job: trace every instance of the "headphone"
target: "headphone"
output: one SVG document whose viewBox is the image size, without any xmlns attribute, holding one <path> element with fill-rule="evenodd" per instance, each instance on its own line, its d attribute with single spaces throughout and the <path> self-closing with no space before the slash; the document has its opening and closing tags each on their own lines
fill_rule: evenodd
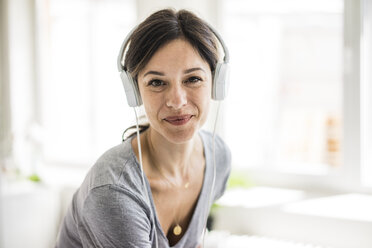
<svg viewBox="0 0 372 248">
<path fill-rule="evenodd" d="M 223 62 L 217 62 L 213 77 L 212 88 L 211 96 L 213 100 L 219 101 L 224 100 L 227 94 L 229 83 L 229 51 L 222 38 L 215 29 L 211 26 L 207 24 L 208 27 L 212 32 L 218 40 L 222 47 L 224 51 L 224 57 Z M 130 39 L 130 37 L 134 31 L 138 27 L 134 27 L 131 31 L 126 37 L 121 46 L 119 54 L 117 60 L 117 65 L 124 88 L 128 104 L 131 107 L 136 107 L 142 105 L 142 101 L 136 79 L 132 77 L 130 73 L 125 69 L 123 64 L 124 58 L 124 52 L 127 46 L 126 45 Z"/>
</svg>

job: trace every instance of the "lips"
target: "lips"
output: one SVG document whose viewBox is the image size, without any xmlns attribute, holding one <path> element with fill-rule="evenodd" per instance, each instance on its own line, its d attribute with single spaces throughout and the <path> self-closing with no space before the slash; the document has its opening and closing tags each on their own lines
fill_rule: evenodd
<svg viewBox="0 0 372 248">
<path fill-rule="evenodd" d="M 189 122 L 189 120 L 194 116 L 192 115 L 181 115 L 179 116 L 169 116 L 165 118 L 164 119 L 164 120 L 173 125 L 174 125 L 178 126 L 183 125 Z"/>
</svg>

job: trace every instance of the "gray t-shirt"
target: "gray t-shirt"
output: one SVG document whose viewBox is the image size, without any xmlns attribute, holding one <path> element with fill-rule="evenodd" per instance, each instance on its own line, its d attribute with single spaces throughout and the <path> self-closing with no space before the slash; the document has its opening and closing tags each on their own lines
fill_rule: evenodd
<svg viewBox="0 0 372 248">
<path fill-rule="evenodd" d="M 131 145 L 131 139 L 128 139 L 121 144 L 109 150 L 100 157 L 87 175 L 83 183 L 74 195 L 70 206 L 63 221 L 56 244 L 57 248 L 99 247 L 106 248 L 112 247 L 139 248 L 146 248 L 155 247 L 155 229 L 159 248 L 170 248 L 168 240 L 162 229 L 158 218 L 156 214 L 154 202 L 152 198 L 149 182 L 145 179 L 151 206 L 147 204 L 147 199 L 144 195 L 143 184 L 142 186 L 140 167 Z M 204 130 L 199 132 L 203 142 L 206 163 L 203 184 L 196 206 L 188 227 L 180 241 L 172 247 L 179 248 L 183 247 L 194 248 L 200 243 L 200 239 L 204 225 L 203 221 L 210 208 L 208 204 L 213 178 L 213 142 L 212 135 Z M 212 199 L 217 200 L 224 192 L 231 167 L 231 152 L 222 140 L 216 135 L 215 143 L 216 179 Z M 150 206 L 154 214 L 155 220 L 151 216 Z"/>
</svg>

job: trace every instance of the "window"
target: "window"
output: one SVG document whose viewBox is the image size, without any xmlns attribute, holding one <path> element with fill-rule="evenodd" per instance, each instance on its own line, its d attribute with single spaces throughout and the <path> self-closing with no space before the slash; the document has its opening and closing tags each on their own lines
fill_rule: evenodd
<svg viewBox="0 0 372 248">
<path fill-rule="evenodd" d="M 248 149 L 250 158 L 237 157 L 237 165 L 246 166 L 264 166 L 270 164 L 278 167 L 303 166 L 308 168 L 325 165 L 336 166 L 340 164 L 340 151 L 342 116 L 342 80 L 343 6 L 342 1 L 323 2 L 303 1 L 243 1 L 237 0 L 226 5 L 226 24 L 229 28 L 226 33 L 232 54 L 232 74 L 231 95 L 228 106 L 229 120 L 233 119 L 228 128 L 229 137 L 235 140 L 239 137 L 244 140 L 244 147 L 237 142 L 231 141 L 238 156 L 247 154 L 244 150 Z M 243 127 L 235 132 L 234 124 Z M 238 106 L 244 106 L 243 112 Z"/>
<path fill-rule="evenodd" d="M 116 60 L 122 41 L 136 22 L 136 0 L 100 0 L 96 1 L 88 0 L 70 0 L 66 1 L 50 0 L 38 2 L 38 21 L 37 25 L 40 62 L 41 94 L 41 124 L 44 132 L 43 149 L 44 157 L 46 161 L 57 163 L 59 162 L 83 165 L 92 165 L 99 155 L 109 148 L 120 143 L 123 130 L 132 124 L 133 118 L 129 108 L 126 108 L 126 101 L 123 88 L 116 65 Z"/>
<path fill-rule="evenodd" d="M 360 19 L 361 15 L 359 1 L 339 0 L 326 1 L 266 0 L 262 1 L 252 0 L 224 1 L 224 35 L 231 54 L 231 80 L 229 96 L 226 105 L 226 138 L 233 152 L 233 167 L 246 170 L 259 181 L 285 185 L 299 185 L 311 187 L 341 187 L 349 189 L 360 186 L 361 172 L 361 133 L 360 124 L 361 117 L 359 99 L 361 99 L 359 66 L 360 62 Z M 371 106 L 371 102 L 366 102 L 365 114 Z M 368 94 L 370 100 L 370 88 Z M 265 174 L 266 178 L 260 177 Z"/>
</svg>

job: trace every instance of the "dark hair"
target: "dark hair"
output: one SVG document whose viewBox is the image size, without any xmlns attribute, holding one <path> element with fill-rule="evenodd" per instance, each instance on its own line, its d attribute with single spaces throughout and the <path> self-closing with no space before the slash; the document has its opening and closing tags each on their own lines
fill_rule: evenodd
<svg viewBox="0 0 372 248">
<path fill-rule="evenodd" d="M 176 39 L 184 39 L 190 43 L 198 52 L 202 59 L 204 59 L 209 65 L 212 72 L 215 70 L 216 64 L 218 61 L 218 56 L 216 39 L 213 33 L 205 22 L 190 11 L 184 10 L 179 10 L 178 12 L 172 9 L 163 9 L 152 14 L 140 24 L 138 26 L 133 32 L 128 42 L 130 42 L 128 49 L 125 56 L 124 65 L 125 69 L 130 72 L 133 78 L 137 78 L 138 74 L 146 65 L 154 54 L 159 48 Z"/>
<path fill-rule="evenodd" d="M 191 12 L 186 10 L 163 9 L 156 12 L 151 15 L 138 25 L 129 38 L 125 46 L 128 46 L 125 57 L 124 64 L 124 69 L 131 74 L 133 78 L 138 78 L 138 74 L 146 65 L 159 48 L 176 39 L 183 39 L 190 43 L 194 47 L 204 61 L 205 60 L 209 65 L 213 76 L 218 59 L 218 51 L 216 39 L 208 24 Z M 141 132 L 147 129 L 150 125 L 141 125 Z M 129 130 L 131 130 L 135 127 L 130 127 L 124 131 L 124 135 Z M 126 137 L 128 138 L 136 134 L 134 133 Z"/>
</svg>

